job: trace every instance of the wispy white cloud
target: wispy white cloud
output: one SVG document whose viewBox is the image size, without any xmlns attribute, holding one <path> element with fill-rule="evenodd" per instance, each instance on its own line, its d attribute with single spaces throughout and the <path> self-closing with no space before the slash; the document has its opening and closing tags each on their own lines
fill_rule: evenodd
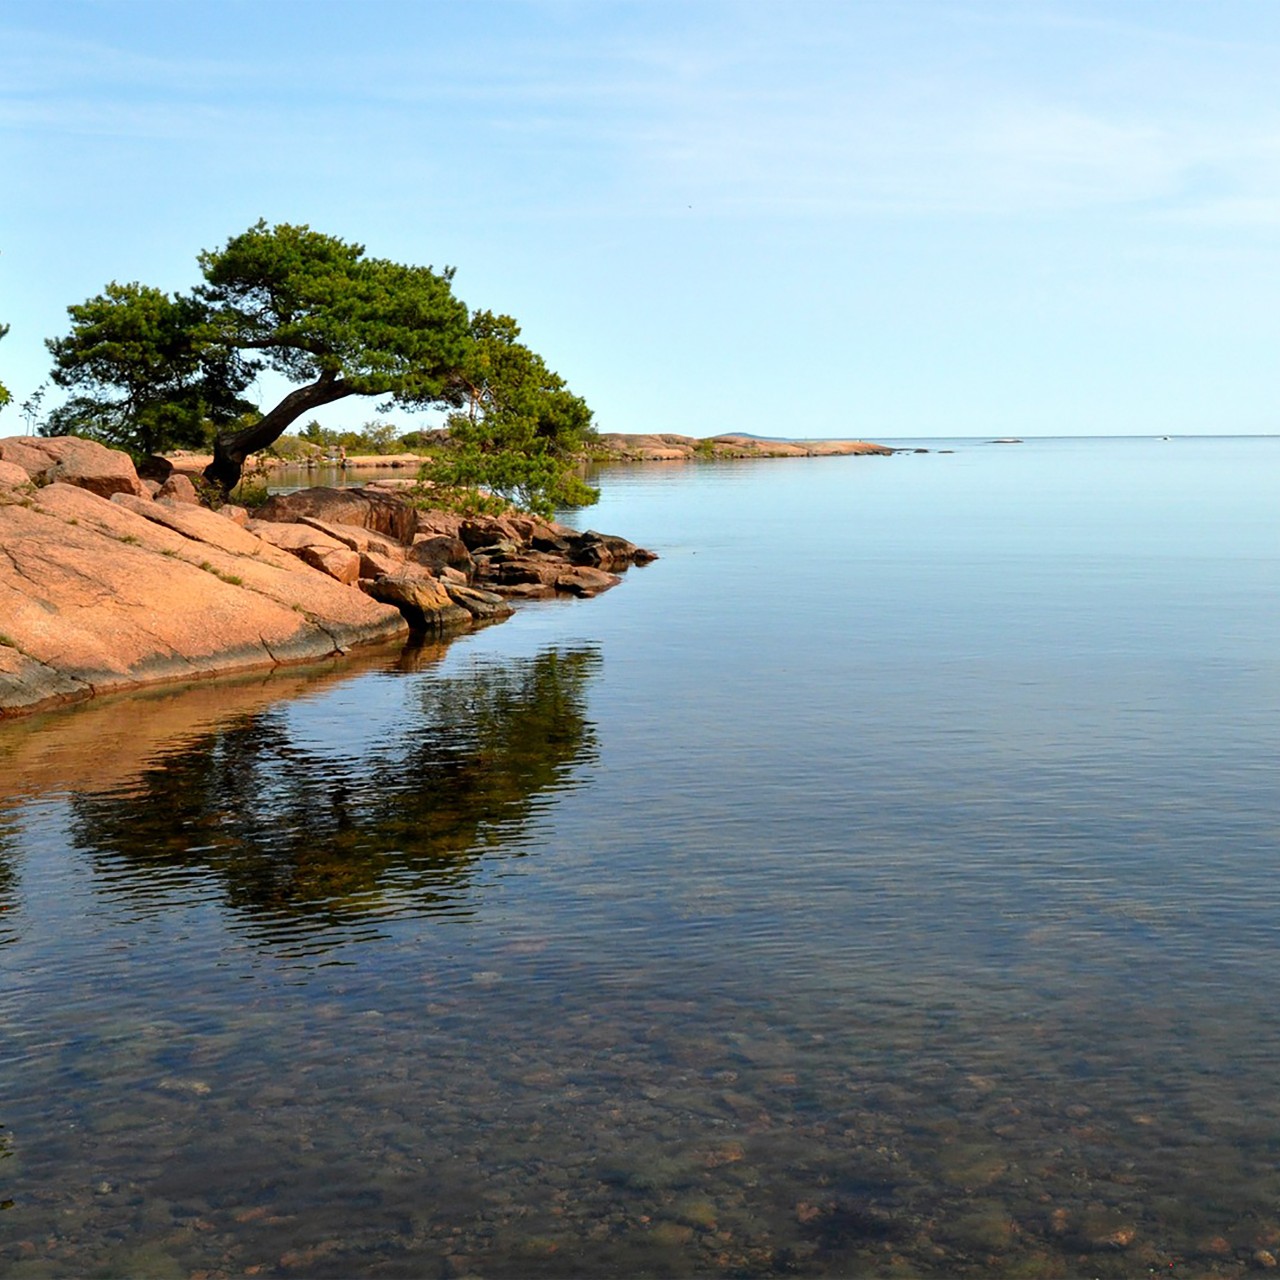
<svg viewBox="0 0 1280 1280">
<path fill-rule="evenodd" d="M 1230 43 L 1060 5 L 918 6 L 916 20 L 880 23 L 871 5 L 778 7 L 689 6 L 700 18 L 694 31 L 679 7 L 660 6 L 675 24 L 617 34 L 572 0 L 540 5 L 558 21 L 553 30 L 516 39 L 497 59 L 483 41 L 431 52 L 396 48 L 311 51 L 291 60 L 247 40 L 229 52 L 165 55 L 44 32 L 0 41 L 0 128 L 13 132 L 174 139 L 244 146 L 291 131 L 307 149 L 307 121 L 319 122 L 337 147 L 354 137 L 371 157 L 442 146 L 440 121 L 455 121 L 455 147 L 477 154 L 518 142 L 531 172 L 543 157 L 581 157 L 579 203 L 653 212 L 696 205 L 700 213 L 1012 215 L 1171 202 L 1180 206 L 1261 208 L 1280 191 L 1280 174 L 1265 147 L 1240 140 L 1245 116 L 1252 135 L 1267 137 L 1268 113 L 1280 134 L 1280 110 L 1223 85 L 1240 67 L 1222 51 Z M 1025 48 L 1067 33 L 1077 42 L 1038 59 L 1023 58 Z M 1195 195 L 1193 175 L 1212 164 L 1222 189 Z M 1110 42 L 1092 58 L 1079 44 L 1081 34 Z M 501 167 L 479 164 L 485 185 L 502 183 Z M 1187 111 L 1187 96 L 1217 101 L 1216 110 Z"/>
</svg>

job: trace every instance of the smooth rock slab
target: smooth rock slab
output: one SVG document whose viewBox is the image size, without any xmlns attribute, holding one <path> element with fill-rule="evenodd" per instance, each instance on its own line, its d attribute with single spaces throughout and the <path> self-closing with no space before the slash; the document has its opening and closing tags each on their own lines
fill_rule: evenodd
<svg viewBox="0 0 1280 1280">
<path fill-rule="evenodd" d="M 357 644 L 404 634 L 407 628 L 399 613 L 321 575 L 212 512 L 187 506 L 179 511 L 126 494 L 109 501 L 82 488 L 56 482 L 25 498 L 0 502 L 0 716 L 109 689 L 324 657 Z"/>
</svg>

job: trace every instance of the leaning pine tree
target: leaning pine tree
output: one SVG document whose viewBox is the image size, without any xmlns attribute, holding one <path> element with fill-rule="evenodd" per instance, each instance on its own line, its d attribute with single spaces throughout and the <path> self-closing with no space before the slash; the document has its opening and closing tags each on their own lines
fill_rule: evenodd
<svg viewBox="0 0 1280 1280">
<path fill-rule="evenodd" d="M 225 493 L 237 484 L 247 457 L 273 444 L 300 416 L 350 396 L 381 397 L 407 409 L 437 408 L 455 413 L 460 461 L 483 483 L 502 471 L 510 480 L 494 487 L 536 504 L 591 492 L 573 489 L 561 474 L 569 444 L 590 429 L 590 412 L 535 355 L 517 342 L 515 322 L 481 313 L 473 320 L 451 290 L 452 269 L 411 266 L 366 256 L 364 248 L 301 226 L 260 223 L 198 258 L 204 281 L 188 295 L 170 295 L 149 286 L 111 284 L 98 296 L 70 309 L 71 334 L 49 342 L 55 383 L 74 393 L 50 418 L 45 431 L 85 434 L 141 455 L 176 447 L 208 445 L 211 430 L 214 457 L 204 476 Z M 295 385 L 275 405 L 262 409 L 242 399 L 258 373 L 268 368 Z M 483 467 L 471 466 L 472 455 L 484 457 Z"/>
<path fill-rule="evenodd" d="M 445 406 L 455 402 L 455 374 L 466 358 L 469 341 L 467 310 L 451 292 L 452 269 L 435 270 L 364 257 L 364 248 L 297 226 L 268 227 L 261 221 L 220 250 L 199 255 L 205 283 L 195 291 L 206 310 L 205 333 L 212 344 L 276 371 L 298 385 L 250 426 L 217 435 L 213 460 L 205 476 L 225 491 L 235 485 L 248 455 L 271 445 L 299 416 L 349 396 L 379 396 L 410 409 Z"/>
</svg>

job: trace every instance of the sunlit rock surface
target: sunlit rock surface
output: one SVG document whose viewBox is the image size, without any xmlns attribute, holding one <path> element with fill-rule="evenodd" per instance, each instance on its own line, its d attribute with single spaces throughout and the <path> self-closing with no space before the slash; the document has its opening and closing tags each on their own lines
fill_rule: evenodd
<svg viewBox="0 0 1280 1280">
<path fill-rule="evenodd" d="M 138 496 L 140 485 L 127 456 L 103 449 L 58 448 L 65 441 L 40 439 L 38 449 L 26 439 L 0 441 L 0 521 L 0 716 L 148 682 L 178 680 L 324 657 L 354 646 L 405 634 L 407 627 L 400 612 L 307 567 L 302 561 L 261 541 L 217 513 L 185 503 L 158 502 Z M 98 451 L 113 456 L 106 465 L 97 465 Z"/>
</svg>

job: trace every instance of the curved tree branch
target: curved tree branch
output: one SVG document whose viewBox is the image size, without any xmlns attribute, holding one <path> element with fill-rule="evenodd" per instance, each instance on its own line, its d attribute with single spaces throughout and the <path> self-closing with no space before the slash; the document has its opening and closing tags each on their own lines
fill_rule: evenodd
<svg viewBox="0 0 1280 1280">
<path fill-rule="evenodd" d="M 219 487 L 225 496 L 239 482 L 245 461 L 250 454 L 273 444 L 298 417 L 305 413 L 357 393 L 335 373 L 327 372 L 314 382 L 291 392 L 267 414 L 251 426 L 233 433 L 219 434 L 215 441 L 213 462 L 205 469 L 204 478 Z"/>
</svg>

